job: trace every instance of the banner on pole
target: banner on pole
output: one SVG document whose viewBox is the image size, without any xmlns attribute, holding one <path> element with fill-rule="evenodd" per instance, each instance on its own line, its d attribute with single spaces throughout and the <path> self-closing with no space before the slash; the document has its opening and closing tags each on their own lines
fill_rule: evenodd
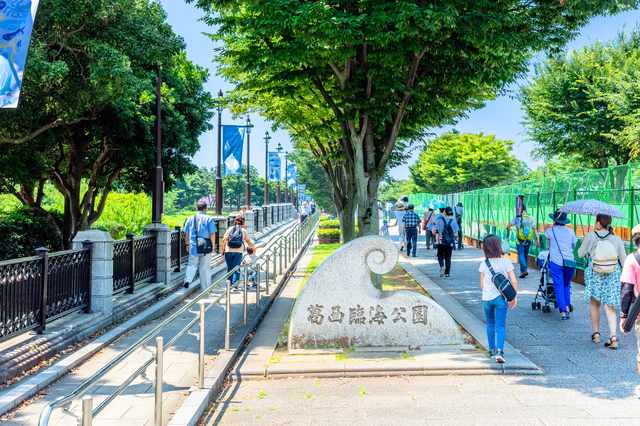
<svg viewBox="0 0 640 426">
<path fill-rule="evenodd" d="M 38 6 L 39 0 L 27 0 L 15 1 L 0 1 L 0 32 L 2 36 L 0 43 L 0 108 L 17 108 L 21 89 L 22 79 L 26 61 L 29 43 Z"/>
<path fill-rule="evenodd" d="M 287 183 L 288 187 L 294 187 L 296 183 L 297 177 L 297 166 L 288 166 L 288 170 Z"/>
<path fill-rule="evenodd" d="M 224 175 L 236 174 L 241 172 L 241 166 L 245 126 L 223 126 L 223 153 Z"/>
<path fill-rule="evenodd" d="M 281 181 L 281 158 L 278 152 L 269 152 L 269 181 Z"/>
<path fill-rule="evenodd" d="M 298 191 L 299 205 L 303 205 L 301 204 L 305 201 L 306 185 L 300 184 L 298 187 Z"/>
</svg>

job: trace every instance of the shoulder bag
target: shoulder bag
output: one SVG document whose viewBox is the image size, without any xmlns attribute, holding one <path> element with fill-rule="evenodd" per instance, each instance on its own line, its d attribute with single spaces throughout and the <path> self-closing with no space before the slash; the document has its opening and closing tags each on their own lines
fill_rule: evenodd
<svg viewBox="0 0 640 426">
<path fill-rule="evenodd" d="M 199 238 L 197 228 L 198 227 L 197 218 L 197 213 L 194 217 L 194 223 L 195 233 L 197 244 L 197 248 L 196 252 L 202 254 L 210 254 L 213 250 L 212 243 L 210 238 Z"/>
<path fill-rule="evenodd" d="M 501 273 L 496 273 L 493 269 L 489 260 L 486 258 L 485 262 L 488 268 L 492 275 L 491 280 L 495 286 L 502 296 L 505 301 L 510 302 L 516 298 L 517 293 L 509 279 L 505 275 Z"/>
<path fill-rule="evenodd" d="M 574 269 L 574 271 L 577 267 L 577 263 L 574 259 L 568 260 L 570 259 L 565 259 L 563 254 L 560 248 L 555 232 L 553 228 L 551 228 L 552 232 L 554 236 L 554 241 L 555 239 L 560 254 L 563 260 L 563 264 L 562 266 L 569 269 Z"/>
</svg>

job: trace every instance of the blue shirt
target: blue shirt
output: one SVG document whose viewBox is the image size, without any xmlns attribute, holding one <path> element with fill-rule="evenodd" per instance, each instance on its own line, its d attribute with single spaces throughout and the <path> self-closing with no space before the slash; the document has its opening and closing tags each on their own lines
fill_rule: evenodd
<svg viewBox="0 0 640 426">
<path fill-rule="evenodd" d="M 210 235 L 217 231 L 214 220 L 212 217 L 206 215 L 205 212 L 198 212 L 197 223 L 197 232 L 199 238 L 210 238 Z M 197 253 L 197 245 L 196 234 L 194 226 L 195 215 L 186 220 L 183 231 L 189 235 L 190 243 L 189 256 L 203 256 L 203 253 Z"/>
<path fill-rule="evenodd" d="M 443 216 L 441 221 L 439 217 L 435 225 L 438 232 L 438 241 L 441 241 L 445 223 L 450 224 L 454 235 L 456 235 L 459 230 L 460 230 L 456 221 L 453 217 L 445 217 Z"/>
</svg>

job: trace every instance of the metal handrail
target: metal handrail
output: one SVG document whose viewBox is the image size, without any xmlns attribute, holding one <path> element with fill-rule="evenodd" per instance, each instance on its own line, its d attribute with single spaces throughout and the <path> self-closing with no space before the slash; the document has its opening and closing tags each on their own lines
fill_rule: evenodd
<svg viewBox="0 0 640 426">
<path fill-rule="evenodd" d="M 247 277 L 247 268 L 260 261 L 270 250 L 275 257 L 275 244 L 295 233 L 297 238 L 292 240 L 294 244 L 288 244 L 293 251 L 302 248 L 303 234 L 307 232 L 306 238 L 310 238 L 316 226 L 310 227 L 310 221 L 294 225 L 289 234 L 273 239 L 258 258 L 249 264 L 241 264 L 225 274 L 212 285 L 193 298 L 190 302 L 163 321 L 103 367 L 82 383 L 72 392 L 55 400 L 45 406 L 39 419 L 39 426 L 46 426 L 54 409 L 62 406 L 64 413 L 77 417 L 84 424 L 100 412 L 128 386 L 136 378 L 140 376 L 148 380 L 144 374 L 149 365 L 156 359 L 156 373 L 160 380 L 156 385 L 156 402 L 155 425 L 161 425 L 161 403 L 162 393 L 161 389 L 162 355 L 165 349 L 170 347 L 181 337 L 191 329 L 196 322 L 201 321 L 200 331 L 204 330 L 204 314 L 219 303 L 223 298 L 227 298 L 227 319 L 225 329 L 225 349 L 229 350 L 230 319 L 230 290 L 238 285 L 240 281 L 231 286 L 228 278 L 243 267 L 246 283 Z M 82 405 L 83 413 L 79 414 L 69 411 L 71 401 L 82 394 L 98 380 L 131 354 L 141 347 L 152 352 L 153 356 L 131 375 L 94 410 L 92 410 L 91 396 L 84 396 Z M 155 335 L 180 316 L 187 311 L 197 316 L 164 346 L 162 336 L 156 339 L 156 351 L 144 347 Z M 201 300 L 215 288 L 219 287 L 222 282 L 226 282 L 226 291 L 207 307 L 203 308 L 205 302 Z M 200 369 L 203 373 L 204 357 L 203 333 L 196 333 L 200 342 Z M 247 289 L 245 284 L 244 289 L 244 324 L 246 324 L 246 309 Z M 256 306 L 259 306 L 260 292 L 260 286 L 256 287 Z M 188 310 L 197 303 L 201 304 L 199 313 Z M 200 374 L 198 387 L 203 388 L 203 374 Z M 160 402 L 158 402 L 158 387 L 160 391 Z M 269 257 L 262 263 L 268 265 Z M 269 278 L 267 274 L 267 290 Z"/>
</svg>

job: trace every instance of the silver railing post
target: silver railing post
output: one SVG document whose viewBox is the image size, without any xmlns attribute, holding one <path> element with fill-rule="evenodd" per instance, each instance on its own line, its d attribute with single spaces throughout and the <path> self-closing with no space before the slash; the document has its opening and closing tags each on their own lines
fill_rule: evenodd
<svg viewBox="0 0 640 426">
<path fill-rule="evenodd" d="M 160 336 L 156 338 L 156 351 L 155 356 L 156 360 L 155 383 L 155 396 L 154 419 L 154 426 L 162 426 L 162 414 L 163 392 L 163 352 L 164 346 L 163 341 L 163 337 Z"/>
<path fill-rule="evenodd" d="M 266 286 L 265 293 L 267 295 L 269 295 L 269 268 L 270 256 L 268 255 L 266 256 L 265 267 L 266 274 L 265 277 L 265 288 Z"/>
<path fill-rule="evenodd" d="M 200 316 L 199 321 L 199 351 L 198 386 L 199 389 L 203 389 L 204 385 L 205 357 L 205 302 L 200 300 L 199 305 Z"/>
<path fill-rule="evenodd" d="M 87 395 L 82 398 L 82 409 L 81 426 L 92 426 L 93 412 L 92 414 L 93 408 L 93 398 L 91 395 Z"/>
<path fill-rule="evenodd" d="M 259 309 L 260 305 L 260 296 L 261 276 L 261 268 L 260 264 L 256 262 L 257 271 L 256 282 L 256 302 L 255 300 L 256 309 Z"/>
<path fill-rule="evenodd" d="M 279 274 L 282 275 L 283 273 L 283 261 L 284 251 L 283 253 L 284 243 L 283 239 L 282 237 L 279 241 Z"/>
<path fill-rule="evenodd" d="M 229 350 L 230 346 L 230 309 L 231 305 L 230 298 L 230 291 L 231 281 L 227 279 L 226 284 L 226 304 L 225 327 L 225 350 Z"/>
<path fill-rule="evenodd" d="M 273 246 L 273 283 L 275 287 L 277 276 L 276 270 L 277 252 L 277 246 L 275 243 Z"/>
<path fill-rule="evenodd" d="M 249 281 L 248 277 L 249 271 L 249 265 L 244 265 L 244 280 L 243 303 L 243 325 L 247 325 L 247 311 L 248 291 Z"/>
</svg>

